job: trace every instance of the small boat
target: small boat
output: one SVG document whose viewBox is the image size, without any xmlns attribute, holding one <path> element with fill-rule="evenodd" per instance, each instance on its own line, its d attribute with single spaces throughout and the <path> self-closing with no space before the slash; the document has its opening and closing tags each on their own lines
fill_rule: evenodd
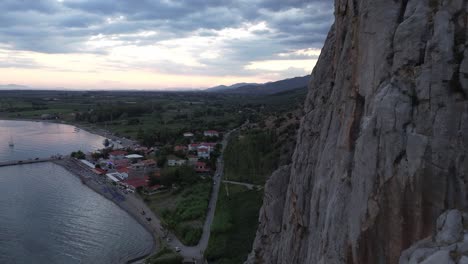
<svg viewBox="0 0 468 264">
<path fill-rule="evenodd" d="M 10 135 L 10 139 L 9 143 L 8 143 L 10 147 L 14 147 L 14 142 L 12 137 Z"/>
</svg>

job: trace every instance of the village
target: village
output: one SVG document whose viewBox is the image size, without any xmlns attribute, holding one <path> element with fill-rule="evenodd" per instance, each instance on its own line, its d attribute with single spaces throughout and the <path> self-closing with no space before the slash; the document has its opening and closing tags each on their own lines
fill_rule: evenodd
<svg viewBox="0 0 468 264">
<path fill-rule="evenodd" d="M 159 180 L 162 170 L 180 167 L 193 170 L 198 175 L 202 177 L 211 177 L 216 168 L 216 159 L 218 158 L 221 145 L 218 143 L 222 138 L 222 134 L 214 130 L 207 130 L 202 133 L 204 139 L 211 142 L 195 142 L 194 138 L 196 134 L 191 132 L 187 132 L 182 135 L 184 140 L 191 143 L 184 145 L 176 145 L 171 148 L 165 147 L 163 152 L 160 147 L 156 146 L 150 148 L 142 146 L 136 143 L 130 146 L 125 147 L 119 144 L 108 143 L 109 147 L 82 155 L 75 155 L 78 153 L 72 153 L 72 157 L 78 158 L 82 164 L 86 166 L 104 181 L 119 186 L 124 193 L 133 193 L 136 191 L 149 195 L 169 190 L 177 187 L 176 182 L 169 186 L 162 184 Z"/>
</svg>

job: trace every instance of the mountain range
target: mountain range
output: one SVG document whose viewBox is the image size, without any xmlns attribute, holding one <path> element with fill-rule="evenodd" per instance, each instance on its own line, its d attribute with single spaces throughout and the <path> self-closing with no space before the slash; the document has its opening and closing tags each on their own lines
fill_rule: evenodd
<svg viewBox="0 0 468 264">
<path fill-rule="evenodd" d="M 305 75 L 307 76 L 297 77 L 262 84 L 256 83 L 237 83 L 229 86 L 223 85 L 213 87 L 205 90 L 207 92 L 212 92 L 236 94 L 249 94 L 266 95 L 273 94 L 307 87 L 310 80 L 310 75 Z"/>
</svg>

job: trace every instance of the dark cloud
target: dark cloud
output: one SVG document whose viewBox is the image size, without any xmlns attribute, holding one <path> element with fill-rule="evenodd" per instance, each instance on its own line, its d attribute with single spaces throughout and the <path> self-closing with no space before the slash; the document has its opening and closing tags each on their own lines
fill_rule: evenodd
<svg viewBox="0 0 468 264">
<path fill-rule="evenodd" d="M 218 36 L 220 30 L 228 28 L 238 28 L 248 24 L 252 25 L 265 22 L 268 28 L 251 31 L 254 37 L 250 39 L 231 39 L 222 44 L 222 57 L 213 60 L 198 58 L 201 63 L 208 65 L 209 70 L 221 68 L 220 74 L 228 71 L 247 73 L 243 67 L 252 61 L 261 60 L 278 59 L 277 54 L 293 50 L 309 48 L 321 48 L 333 19 L 333 1 L 325 0 L 189 0 L 182 1 L 172 0 L 66 0 L 62 1 L 50 0 L 1 0 L 0 5 L 0 44 L 7 44 L 9 48 L 47 53 L 69 53 L 73 52 L 106 53 L 106 48 L 89 49 L 85 44 L 93 36 L 108 36 L 126 44 L 137 45 L 151 45 L 161 41 L 196 36 L 209 38 Z M 149 36 L 142 36 L 135 33 L 152 30 L 157 33 Z M 176 68 L 181 65 L 172 65 Z"/>
</svg>

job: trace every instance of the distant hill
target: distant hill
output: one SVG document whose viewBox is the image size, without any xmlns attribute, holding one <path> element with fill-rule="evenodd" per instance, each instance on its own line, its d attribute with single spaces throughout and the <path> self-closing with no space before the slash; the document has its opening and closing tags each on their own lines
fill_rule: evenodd
<svg viewBox="0 0 468 264">
<path fill-rule="evenodd" d="M 235 83 L 237 84 L 229 85 L 231 86 L 221 85 L 217 86 L 206 89 L 205 91 L 212 92 L 221 92 L 235 89 L 241 87 L 250 85 L 254 86 L 259 85 L 261 84 L 253 83 Z"/>
<path fill-rule="evenodd" d="M 0 85 L 0 89 L 3 90 L 31 90 L 31 87 L 20 85 L 12 84 L 9 84 L 5 85 Z"/>
<path fill-rule="evenodd" d="M 237 84 L 230 86 L 219 86 L 204 90 L 210 92 L 220 92 L 233 94 L 237 94 L 266 95 L 279 93 L 296 89 L 307 87 L 310 79 L 310 75 L 305 76 L 292 78 L 273 82 L 269 82 L 264 84 Z"/>
</svg>

